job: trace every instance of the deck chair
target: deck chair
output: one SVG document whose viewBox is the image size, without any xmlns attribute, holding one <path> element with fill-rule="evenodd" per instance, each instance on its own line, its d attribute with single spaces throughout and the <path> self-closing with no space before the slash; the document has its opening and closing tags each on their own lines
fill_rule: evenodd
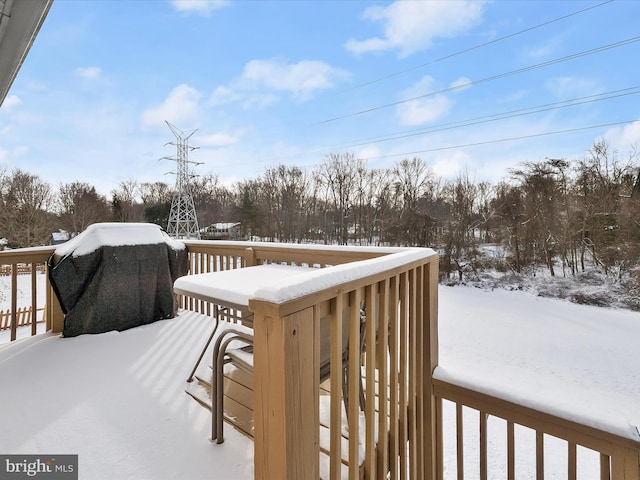
<svg viewBox="0 0 640 480">
<path fill-rule="evenodd" d="M 214 321 L 214 327 L 200 352 L 198 357 L 186 381 L 190 384 L 196 375 L 196 371 L 201 363 L 203 358 L 213 339 L 220 325 L 221 317 L 224 313 L 229 313 L 230 309 L 231 308 L 214 305 L 214 313 L 213 317 Z M 251 316 L 236 319 L 236 322 L 246 323 L 250 323 Z"/>
<path fill-rule="evenodd" d="M 224 390 L 224 366 L 230 363 L 236 367 L 252 374 L 253 370 L 253 336 L 249 333 L 234 329 L 227 329 L 221 333 L 214 344 L 213 355 L 213 377 L 211 399 L 212 423 L 212 439 L 219 444 L 224 442 L 223 428 L 224 424 Z M 328 379 L 331 373 L 330 362 L 330 316 L 321 319 L 320 328 L 320 384 Z M 348 393 L 349 339 L 349 307 L 343 311 L 343 327 L 342 336 L 343 340 L 341 377 L 342 383 L 343 400 L 347 413 L 349 400 Z M 364 345 L 364 330 L 365 318 L 364 311 L 360 310 L 360 353 Z M 360 408 L 364 408 L 364 389 L 360 378 L 359 393 Z M 360 362 L 360 354 L 356 360 Z"/>
</svg>

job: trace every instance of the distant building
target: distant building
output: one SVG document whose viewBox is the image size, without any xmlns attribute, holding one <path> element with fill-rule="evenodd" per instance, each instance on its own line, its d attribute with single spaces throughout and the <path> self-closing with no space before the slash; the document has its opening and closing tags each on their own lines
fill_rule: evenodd
<svg viewBox="0 0 640 480">
<path fill-rule="evenodd" d="M 216 240 L 242 240 L 241 239 L 240 221 L 235 223 L 216 223 L 200 230 L 201 239 Z"/>
<path fill-rule="evenodd" d="M 59 232 L 53 232 L 51 235 L 50 245 L 58 245 L 63 243 L 67 241 L 72 237 L 70 233 L 66 231 L 62 230 L 57 231 Z"/>
</svg>

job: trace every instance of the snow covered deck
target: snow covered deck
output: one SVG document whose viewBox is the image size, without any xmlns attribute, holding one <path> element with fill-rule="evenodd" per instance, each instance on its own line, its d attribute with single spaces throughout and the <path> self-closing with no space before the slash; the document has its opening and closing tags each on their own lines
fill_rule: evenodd
<svg viewBox="0 0 640 480">
<path fill-rule="evenodd" d="M 184 393 L 185 383 L 194 356 L 211 326 L 210 318 L 184 311 L 179 317 L 126 331 L 64 339 L 47 333 L 0 346 L 0 432 L 0 451 L 7 453 L 79 453 L 81 479 L 253 479 L 253 444 L 247 437 L 228 425 L 225 444 L 217 445 L 208 441 L 210 421 L 208 412 Z M 468 377 L 528 390 L 530 399 L 575 395 L 576 410 L 603 407 L 619 418 L 631 419 L 640 412 L 640 364 L 637 360 L 637 340 L 640 336 L 639 313 L 582 306 L 556 300 L 537 298 L 521 292 L 488 292 L 462 287 L 440 287 L 440 330 L 441 360 L 447 370 L 464 371 Z M 450 405 L 445 408 L 444 478 L 455 478 L 455 408 Z M 522 479 L 535 477 L 535 436 L 522 431 L 517 464 Z M 566 445 L 553 441 L 545 466 L 546 478 L 567 478 Z M 478 471 L 477 428 L 470 427 L 466 433 L 467 458 L 464 466 L 470 479 Z M 493 437 L 499 448 L 490 450 L 489 478 L 506 478 L 504 454 L 507 445 Z M 579 478 L 599 479 L 599 457 L 584 451 L 579 452 Z M 489 427 L 500 433 L 505 427 L 490 419 Z"/>
<path fill-rule="evenodd" d="M 364 465 L 376 469 L 370 478 L 381 478 L 391 464 L 391 479 L 401 473 L 407 460 L 409 478 L 640 478 L 639 440 L 640 370 L 637 346 L 640 335 L 640 315 L 632 312 L 581 306 L 510 292 L 485 292 L 473 289 L 440 287 L 435 358 L 438 365 L 432 382 L 428 371 L 416 376 L 416 368 L 428 363 L 427 341 L 403 344 L 399 338 L 386 344 L 372 329 L 366 332 L 368 345 L 382 343 L 375 356 L 368 352 L 363 357 L 365 378 L 374 376 L 395 388 L 377 391 L 376 412 L 381 409 L 392 425 L 388 435 L 368 437 L 382 426 L 367 406 L 363 443 L 345 446 L 349 455 L 364 456 Z M 209 443 L 210 414 L 183 392 L 195 356 L 211 328 L 210 318 L 185 310 L 179 317 L 117 333 L 64 338 L 49 334 L 23 339 L 0 348 L 0 431 L 0 453 L 79 453 L 81 478 L 262 478 L 255 457 L 265 455 L 264 446 L 227 426 L 223 446 Z M 398 317 L 392 308 L 387 319 L 390 337 L 423 338 L 426 328 L 411 319 L 429 317 L 425 292 L 430 283 L 425 266 L 412 273 L 400 262 L 379 255 L 389 253 L 318 247 L 315 252 L 296 246 L 289 248 L 245 244 L 193 242 L 192 274 L 216 266 L 230 269 L 258 263 L 266 255 L 277 261 L 302 262 L 312 253 L 317 264 L 339 265 L 306 285 L 275 286 L 262 292 L 253 309 L 275 321 L 311 304 L 319 315 L 333 315 L 347 304 L 365 305 L 368 317 L 399 301 Z M 339 263 L 345 254 L 355 260 L 373 259 L 386 273 L 381 276 L 363 268 L 357 275 Z M 298 392 L 317 407 L 314 384 Z M 185 300 L 184 308 L 206 312 L 209 304 Z M 430 404 L 406 401 L 432 391 Z M 312 408 L 300 418 L 311 425 L 318 419 Z M 259 384 L 267 374 L 276 386 L 272 370 L 254 373 Z M 300 443 L 314 437 L 315 428 L 308 428 Z M 393 343 L 405 351 L 393 360 Z M 343 429 L 338 418 L 330 437 Z M 330 471 L 342 471 L 340 461 L 329 466 Z M 286 430 L 273 438 L 282 440 L 289 435 Z M 310 314 L 298 327 L 318 317 Z M 409 252 L 403 260 L 416 263 Z M 327 294 L 318 298 L 315 288 Z"/>
</svg>

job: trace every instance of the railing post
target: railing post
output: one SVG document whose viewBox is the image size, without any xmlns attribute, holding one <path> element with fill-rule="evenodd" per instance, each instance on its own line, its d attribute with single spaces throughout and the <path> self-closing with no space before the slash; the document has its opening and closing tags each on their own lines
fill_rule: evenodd
<svg viewBox="0 0 640 480">
<path fill-rule="evenodd" d="M 292 480 L 303 478 L 319 478 L 319 390 L 318 386 L 319 370 L 319 344 L 317 322 L 313 306 L 286 316 L 276 313 L 277 305 L 251 301 L 250 308 L 254 313 L 254 447 L 255 478 L 259 480 L 267 479 Z M 268 311 L 260 307 L 272 307 Z"/>
<path fill-rule="evenodd" d="M 57 297 L 51 285 L 47 275 L 46 286 L 46 304 L 44 313 L 46 321 L 46 325 L 45 329 L 54 333 L 62 333 L 64 326 L 64 314 Z"/>
<path fill-rule="evenodd" d="M 423 392 L 425 405 L 424 418 L 425 437 L 423 442 L 426 476 L 430 479 L 439 480 L 443 478 L 442 459 L 442 434 L 439 430 L 441 423 L 437 416 L 443 414 L 438 407 L 433 385 L 433 373 L 438 363 L 438 263 L 437 258 L 425 265 L 422 284 L 423 304 L 423 324 L 422 335 L 424 373 L 426 377 L 423 384 Z"/>
<path fill-rule="evenodd" d="M 256 264 L 256 254 L 254 249 L 250 247 L 249 247 L 245 249 L 244 254 L 245 266 L 249 267 L 250 266 L 255 266 Z"/>
<path fill-rule="evenodd" d="M 626 447 L 617 449 L 612 456 L 611 461 L 611 479 L 640 480 L 640 450 Z"/>
</svg>

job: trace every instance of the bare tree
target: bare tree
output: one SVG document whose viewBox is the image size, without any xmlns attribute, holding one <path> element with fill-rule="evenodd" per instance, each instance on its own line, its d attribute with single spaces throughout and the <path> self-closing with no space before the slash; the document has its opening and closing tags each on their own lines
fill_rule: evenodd
<svg viewBox="0 0 640 480">
<path fill-rule="evenodd" d="M 30 174 L 19 169 L 15 169 L 10 176 L 6 177 L 4 181 L 3 207 L 1 220 L 6 233 L 1 235 L 6 237 L 14 246 L 25 247 L 49 244 L 54 227 L 54 219 L 51 211 L 53 206 L 53 198 L 50 185 L 44 181 L 39 176 Z"/>
<path fill-rule="evenodd" d="M 260 198 L 262 186 L 260 180 L 245 180 L 247 181 L 238 182 L 235 186 L 236 207 L 234 213 L 234 218 L 241 222 L 241 227 L 243 235 L 249 238 L 256 236 L 263 237 L 265 212 L 262 207 Z"/>
<path fill-rule="evenodd" d="M 333 211 L 327 213 L 324 229 L 325 233 L 325 241 L 331 241 L 327 234 L 331 232 L 330 236 L 335 238 L 339 244 L 347 244 L 349 236 L 349 231 L 354 222 L 351 218 L 353 206 L 353 200 L 356 190 L 356 180 L 363 168 L 363 161 L 356 158 L 353 153 L 329 154 L 318 168 L 316 173 L 316 177 L 324 187 L 324 199 Z"/>
<path fill-rule="evenodd" d="M 267 169 L 264 175 L 264 188 L 268 201 L 268 207 L 273 221 L 276 238 L 281 241 L 289 242 L 299 240 L 307 233 L 301 230 L 304 225 L 303 210 L 305 206 L 308 183 L 306 174 L 298 167 L 289 167 L 282 164 L 276 167 Z"/>
<path fill-rule="evenodd" d="M 534 265 L 539 261 L 543 262 L 549 270 L 551 276 L 555 276 L 555 260 L 558 253 L 558 240 L 562 235 L 562 226 L 565 216 L 560 215 L 558 207 L 562 207 L 561 196 L 561 184 L 554 168 L 548 161 L 542 162 L 528 162 L 522 163 L 520 168 L 510 170 L 512 176 L 518 181 L 524 194 L 527 218 L 522 222 L 526 227 L 528 240 L 527 245 L 531 250 Z"/>
<path fill-rule="evenodd" d="M 139 221 L 142 219 L 134 217 L 134 206 L 136 198 L 138 195 L 138 185 L 135 180 L 129 179 L 120 182 L 118 189 L 114 189 L 111 193 L 112 197 L 111 206 L 113 215 L 116 220 L 120 222 Z M 140 217 L 143 217 L 143 212 L 140 212 Z"/>
<path fill-rule="evenodd" d="M 426 245 L 433 240 L 433 228 L 435 224 L 432 215 L 432 208 L 435 197 L 435 193 L 439 188 L 439 182 L 434 173 L 423 160 L 416 157 L 410 160 L 404 159 L 396 164 L 393 170 L 396 194 L 398 198 L 398 206 L 400 210 L 400 216 L 398 220 L 398 229 L 399 239 L 402 243 L 412 245 Z"/>
<path fill-rule="evenodd" d="M 621 253 L 617 247 L 620 226 L 618 215 L 623 192 L 629 190 L 636 167 L 637 155 L 636 151 L 631 151 L 626 159 L 622 160 L 618 157 L 618 153 L 604 139 L 595 142 L 588 152 L 587 157 L 578 164 L 577 171 L 576 190 L 579 198 L 582 220 L 582 244 L 581 265 L 584 270 L 584 255 L 586 250 L 590 253 L 595 263 L 602 265 L 606 274 L 614 265 L 621 265 L 622 260 Z"/>
<path fill-rule="evenodd" d="M 524 198 L 522 190 L 518 187 L 501 181 L 496 188 L 496 195 L 493 201 L 493 208 L 500 220 L 498 224 L 504 231 L 497 233 L 498 238 L 502 238 L 512 252 L 511 261 L 512 269 L 517 273 L 521 273 L 525 261 L 523 257 L 522 248 L 524 241 L 523 228 L 523 224 L 526 212 Z"/>
<path fill-rule="evenodd" d="M 142 201 L 146 205 L 151 205 L 171 202 L 173 193 L 171 188 L 166 182 L 145 182 L 139 185 L 138 190 L 139 195 Z"/>
<path fill-rule="evenodd" d="M 99 195 L 96 191 L 94 187 L 86 183 L 78 182 L 72 182 L 65 184 L 61 184 L 59 188 L 58 204 L 60 222 L 62 228 L 73 234 L 79 233 L 85 230 L 90 224 L 109 220 L 110 216 L 109 206 L 104 196 Z"/>
<path fill-rule="evenodd" d="M 469 176 L 467 172 L 463 172 L 452 182 L 448 182 L 443 189 L 445 194 L 450 213 L 444 228 L 444 236 L 445 242 L 443 258 L 441 262 L 443 274 L 447 275 L 454 270 L 458 271 L 459 280 L 463 279 L 463 274 L 468 262 L 474 271 L 475 267 L 472 262 L 473 248 L 476 242 L 475 235 L 476 216 L 475 207 L 477 196 L 477 185 Z"/>
</svg>

